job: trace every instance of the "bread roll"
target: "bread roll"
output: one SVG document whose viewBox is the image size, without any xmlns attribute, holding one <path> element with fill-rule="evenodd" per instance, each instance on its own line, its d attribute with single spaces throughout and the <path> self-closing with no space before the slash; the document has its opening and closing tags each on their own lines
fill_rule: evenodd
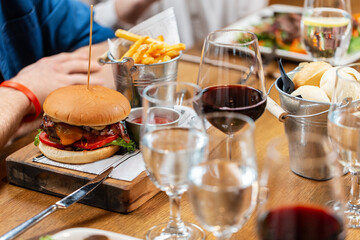
<svg viewBox="0 0 360 240">
<path fill-rule="evenodd" d="M 306 85 L 310 85 L 319 87 L 320 85 L 320 80 L 325 71 L 333 67 L 329 64 L 325 62 L 312 62 L 310 63 L 305 65 L 300 71 L 296 73 L 293 79 L 294 84 L 296 89 L 302 86 Z"/>
<path fill-rule="evenodd" d="M 355 100 L 360 98 L 360 83 L 356 83 L 356 82 L 360 82 L 360 73 L 354 69 L 349 67 L 346 67 L 341 69 L 341 76 L 348 80 L 343 80 L 338 84 L 340 84 L 342 89 L 340 94 L 339 97 L 342 98 L 347 97 L 351 97 Z M 336 72 L 338 68 L 339 67 L 334 67 L 329 69 L 323 74 L 323 75 L 320 81 L 320 88 L 323 89 L 329 98 L 330 99 L 332 99 L 332 97 L 335 85 L 336 77 Z"/>
<path fill-rule="evenodd" d="M 297 89 L 290 95 L 295 96 L 301 95 L 302 98 L 308 100 L 319 102 L 331 103 L 330 102 L 330 100 L 324 91 L 320 88 L 316 86 L 304 85 L 306 86 L 302 86 Z"/>
</svg>

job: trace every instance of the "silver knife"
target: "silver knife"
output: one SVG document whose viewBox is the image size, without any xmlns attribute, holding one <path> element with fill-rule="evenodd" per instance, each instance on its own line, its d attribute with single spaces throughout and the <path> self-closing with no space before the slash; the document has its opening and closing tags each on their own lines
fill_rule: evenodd
<svg viewBox="0 0 360 240">
<path fill-rule="evenodd" d="M 84 197 L 91 192 L 101 184 L 108 176 L 114 168 L 114 166 L 110 166 L 109 168 L 104 171 L 92 180 L 80 188 L 64 198 L 52 205 L 35 216 L 14 228 L 0 237 L 0 240 L 9 240 L 14 238 L 46 217 L 57 210 L 57 209 L 61 209 L 66 208 L 82 199 Z"/>
</svg>

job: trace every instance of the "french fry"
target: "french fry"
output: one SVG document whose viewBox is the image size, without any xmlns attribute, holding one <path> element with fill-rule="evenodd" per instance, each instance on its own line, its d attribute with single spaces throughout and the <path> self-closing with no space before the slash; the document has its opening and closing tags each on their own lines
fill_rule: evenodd
<svg viewBox="0 0 360 240">
<path fill-rule="evenodd" d="M 174 58 L 178 56 L 179 56 L 180 52 L 175 50 L 172 50 L 167 52 L 164 54 L 170 57 L 170 58 Z"/>
<path fill-rule="evenodd" d="M 164 44 L 151 43 L 149 48 L 147 52 L 146 53 L 146 54 L 151 56 L 155 58 L 156 58 L 165 53 L 164 46 Z"/>
<path fill-rule="evenodd" d="M 174 50 L 177 51 L 181 51 L 186 49 L 186 48 L 185 44 L 181 43 L 177 43 L 179 44 L 176 44 L 168 46 L 165 47 L 165 52 L 169 52 Z"/>
<path fill-rule="evenodd" d="M 137 64 L 141 63 L 144 56 L 146 52 L 149 48 L 149 45 L 147 44 L 142 44 L 138 49 L 133 55 L 132 58 L 134 59 L 134 63 Z"/>
<path fill-rule="evenodd" d="M 141 38 L 141 36 L 135 34 L 124 30 L 123 29 L 120 29 L 116 30 L 115 34 L 117 37 L 126 39 L 130 41 L 135 42 Z"/>
<path fill-rule="evenodd" d="M 132 57 L 133 55 L 137 50 L 140 46 L 141 45 L 150 37 L 146 36 L 144 37 L 142 37 L 133 44 L 125 54 L 121 57 L 120 61 L 123 60 L 124 57 Z"/>
<path fill-rule="evenodd" d="M 168 56 L 166 55 L 162 55 L 154 59 L 154 63 L 166 62 L 167 61 L 171 60 L 172 59 Z"/>
<path fill-rule="evenodd" d="M 162 62 L 165 62 L 171 60 L 171 57 L 167 55 L 164 55 L 162 59 Z"/>
<path fill-rule="evenodd" d="M 164 38 L 163 35 L 159 35 L 156 39 L 156 40 L 164 42 Z"/>
<path fill-rule="evenodd" d="M 129 32 L 122 29 L 119 29 L 115 31 L 115 35 L 120 38 L 123 38 L 130 41 L 135 42 L 141 38 L 142 36 L 132 33 Z M 153 42 L 160 44 L 166 44 L 164 45 L 169 46 L 169 44 L 163 42 L 155 39 L 149 38 L 144 42 L 149 44 Z"/>
<path fill-rule="evenodd" d="M 147 58 L 143 58 L 141 63 L 144 64 L 153 64 L 155 62 L 153 57 L 145 57 Z"/>
<path fill-rule="evenodd" d="M 186 48 L 185 44 L 181 43 L 171 45 L 164 42 L 164 38 L 162 34 L 158 36 L 154 39 L 147 36 L 145 37 L 120 29 L 117 29 L 115 33 L 116 36 L 134 42 L 126 53 L 122 56 L 120 60 L 121 60 L 125 57 L 132 57 L 136 64 L 142 63 L 143 64 L 151 64 L 161 62 L 165 62 L 170 60 L 175 57 L 179 56 L 180 52 Z"/>
</svg>

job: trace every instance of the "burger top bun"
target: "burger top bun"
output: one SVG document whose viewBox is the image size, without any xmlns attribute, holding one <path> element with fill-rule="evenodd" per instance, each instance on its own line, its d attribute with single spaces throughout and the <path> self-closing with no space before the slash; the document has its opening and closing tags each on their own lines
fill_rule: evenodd
<svg viewBox="0 0 360 240">
<path fill-rule="evenodd" d="M 40 151 L 48 158 L 56 161 L 64 163 L 77 164 L 81 164 L 93 162 L 106 158 L 110 157 L 116 153 L 120 148 L 120 146 L 109 146 L 100 148 L 95 150 L 87 151 L 68 151 L 55 148 L 44 144 L 41 141 L 38 146 Z"/>
<path fill-rule="evenodd" d="M 125 119 L 129 114 L 131 110 L 130 104 L 126 97 L 117 91 L 101 86 L 89 86 L 89 90 L 86 85 L 72 85 L 66 87 L 60 88 L 50 93 L 44 102 L 43 107 L 44 113 L 49 116 L 55 121 L 57 120 L 71 125 L 84 126 L 99 126 L 108 125 Z"/>
<path fill-rule="evenodd" d="M 332 67 L 331 65 L 325 62 L 319 61 L 321 62 L 312 62 L 308 64 L 304 65 L 304 66 L 300 71 L 296 73 L 293 79 L 294 84 L 296 89 L 297 88 L 306 85 L 310 85 L 319 87 L 320 83 L 320 80 L 324 72 Z"/>
</svg>

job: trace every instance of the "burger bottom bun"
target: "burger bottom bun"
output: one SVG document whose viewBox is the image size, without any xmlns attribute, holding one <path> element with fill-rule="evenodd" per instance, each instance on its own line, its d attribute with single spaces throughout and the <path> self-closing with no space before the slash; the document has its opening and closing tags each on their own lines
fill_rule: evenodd
<svg viewBox="0 0 360 240">
<path fill-rule="evenodd" d="M 41 152 L 49 159 L 63 163 L 72 164 L 81 164 L 88 163 L 96 161 L 107 158 L 115 154 L 120 148 L 120 146 L 110 146 L 104 147 L 94 150 L 74 151 L 70 151 L 58 149 L 44 144 L 40 142 L 38 147 Z"/>
</svg>

